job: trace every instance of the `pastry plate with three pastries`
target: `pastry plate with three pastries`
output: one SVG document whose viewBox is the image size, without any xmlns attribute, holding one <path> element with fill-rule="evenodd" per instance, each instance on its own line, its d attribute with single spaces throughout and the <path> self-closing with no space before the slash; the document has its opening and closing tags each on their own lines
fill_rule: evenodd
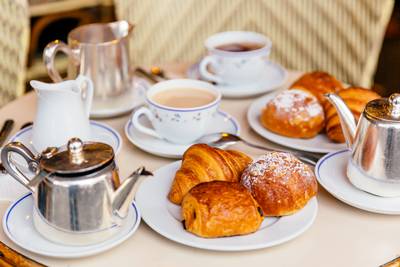
<svg viewBox="0 0 400 267">
<path fill-rule="evenodd" d="M 185 153 L 182 160 L 166 165 L 155 172 L 153 177 L 145 179 L 141 184 L 136 194 L 136 203 L 141 211 L 143 220 L 155 231 L 165 237 L 178 243 L 197 248 L 221 251 L 244 251 L 265 248 L 281 244 L 295 238 L 306 231 L 312 224 L 316 218 L 318 206 L 316 197 L 317 189 L 317 183 L 313 171 L 290 154 L 278 152 L 270 152 L 254 160 L 239 151 L 218 149 L 202 144 L 197 144 L 190 147 Z"/>
<path fill-rule="evenodd" d="M 251 105 L 248 111 L 247 116 L 250 126 L 260 135 L 269 140 L 278 144 L 300 150 L 319 153 L 327 153 L 337 151 L 345 148 L 344 137 L 341 129 L 340 120 L 335 108 L 329 103 L 325 96 L 328 93 L 334 93 L 340 96 L 349 107 L 357 120 L 368 102 L 374 99 L 380 98 L 380 96 L 371 90 L 359 87 L 346 87 L 334 77 L 326 72 L 314 71 L 303 75 L 287 89 L 273 94 L 266 95 L 254 101 Z"/>
</svg>

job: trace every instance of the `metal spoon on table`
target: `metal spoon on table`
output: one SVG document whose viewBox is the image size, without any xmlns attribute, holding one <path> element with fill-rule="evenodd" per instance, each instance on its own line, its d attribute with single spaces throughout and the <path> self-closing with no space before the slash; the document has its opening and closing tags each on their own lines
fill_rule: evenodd
<svg viewBox="0 0 400 267">
<path fill-rule="evenodd" d="M 218 133 L 214 133 L 205 135 L 196 141 L 198 143 L 205 143 L 211 146 L 215 146 L 217 147 L 225 145 L 232 145 L 238 142 L 242 142 L 248 146 L 263 150 L 270 151 L 287 152 L 292 154 L 298 158 L 303 162 L 315 166 L 319 159 L 320 158 L 312 154 L 306 152 L 296 151 L 286 151 L 267 147 L 252 143 L 245 140 L 239 136 L 229 133 L 223 132 Z"/>
</svg>

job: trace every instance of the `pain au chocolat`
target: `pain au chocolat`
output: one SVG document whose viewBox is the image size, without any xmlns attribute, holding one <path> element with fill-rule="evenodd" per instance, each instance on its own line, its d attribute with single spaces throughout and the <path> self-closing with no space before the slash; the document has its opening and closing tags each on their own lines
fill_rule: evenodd
<svg viewBox="0 0 400 267">
<path fill-rule="evenodd" d="M 212 147 L 205 144 L 194 144 L 183 154 L 182 164 L 180 168 L 177 172 L 173 181 L 168 197 L 171 202 L 179 205 L 184 197 L 189 191 L 192 188 L 198 184 L 215 180 L 233 182 L 238 182 L 243 171 L 251 161 L 250 157 L 238 151 L 230 150 L 224 150 Z"/>
<path fill-rule="evenodd" d="M 289 153 L 281 152 L 269 152 L 254 161 L 245 170 L 241 178 L 241 182 L 251 193 L 262 209 L 264 216 L 279 216 L 290 215 L 302 209 L 312 197 L 316 195 L 317 191 L 317 182 L 314 174 L 311 168 L 297 159 L 296 157 Z"/>
<path fill-rule="evenodd" d="M 182 201 L 182 215 L 184 228 L 188 231 L 198 236 L 208 238 L 223 237 L 248 234 L 257 231 L 263 220 L 263 215 L 261 209 L 250 193 L 244 186 L 237 182 L 213 181 L 200 184 L 192 188 Z"/>
</svg>

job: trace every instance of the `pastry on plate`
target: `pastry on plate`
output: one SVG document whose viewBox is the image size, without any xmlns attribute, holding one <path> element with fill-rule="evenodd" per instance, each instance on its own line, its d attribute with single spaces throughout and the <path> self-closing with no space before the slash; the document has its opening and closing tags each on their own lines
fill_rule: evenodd
<svg viewBox="0 0 400 267">
<path fill-rule="evenodd" d="M 332 92 L 337 92 L 343 89 L 342 84 L 336 78 L 329 74 L 325 72 L 319 71 L 310 72 L 305 74 L 292 84 L 290 88 L 295 89 L 305 90 L 313 94 L 323 106 L 328 102 L 324 96 L 324 94 Z"/>
<path fill-rule="evenodd" d="M 253 161 L 245 170 L 241 178 L 241 182 L 251 193 L 262 209 L 264 216 L 279 216 L 290 215 L 302 209 L 312 197 L 316 195 L 317 191 L 317 182 L 314 173 L 310 167 L 303 163 L 290 153 L 280 152 L 269 152 Z"/>
<path fill-rule="evenodd" d="M 359 87 L 350 87 L 341 91 L 336 93 L 341 97 L 352 112 L 356 119 L 358 122 L 358 120 L 366 105 L 369 102 L 380 97 L 378 94 L 371 90 Z M 329 139 L 335 142 L 340 143 L 344 143 L 345 139 L 341 128 L 340 121 L 339 117 L 334 106 L 330 105 L 326 109 L 325 117 L 326 115 L 326 133 Z"/>
<path fill-rule="evenodd" d="M 257 231 L 263 220 L 263 216 L 262 211 L 259 206 L 250 193 L 244 186 L 237 182 L 212 181 L 200 184 L 191 189 L 185 196 L 182 202 L 182 215 L 184 228 L 188 231 L 201 237 L 211 238 L 216 237 L 222 237 L 248 234 Z"/>
<path fill-rule="evenodd" d="M 173 181 L 168 197 L 171 202 L 179 205 L 184 197 L 189 191 L 193 187 L 200 183 L 212 181 L 216 180 L 232 182 L 238 182 L 243 171 L 251 161 L 250 157 L 238 151 L 230 150 L 224 150 L 212 147 L 205 144 L 194 144 L 183 154 L 182 164 L 180 168 L 177 172 Z"/>
<path fill-rule="evenodd" d="M 311 138 L 317 135 L 324 127 L 324 112 L 322 107 L 315 96 L 308 92 L 294 89 L 295 90 L 286 90 L 277 95 L 269 102 L 263 110 L 260 117 L 261 124 L 267 129 L 273 132 L 284 136 L 296 138 Z"/>
</svg>

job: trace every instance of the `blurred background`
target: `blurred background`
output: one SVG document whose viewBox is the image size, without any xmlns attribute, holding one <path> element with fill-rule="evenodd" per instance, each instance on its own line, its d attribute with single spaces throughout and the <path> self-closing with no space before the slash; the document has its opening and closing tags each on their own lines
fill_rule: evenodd
<svg viewBox="0 0 400 267">
<path fill-rule="evenodd" d="M 56 39 L 66 42 L 68 33 L 77 26 L 99 22 L 109 22 L 118 19 L 126 19 L 136 24 L 131 45 L 132 64 L 147 66 L 171 61 L 192 62 L 204 54 L 203 40 L 212 33 L 229 29 L 252 30 L 261 32 L 271 37 L 273 44 L 272 59 L 278 61 L 286 67 L 302 70 L 320 69 L 331 72 L 343 81 L 354 84 L 367 85 L 383 95 L 387 95 L 398 90 L 400 83 L 398 68 L 400 61 L 400 2 L 391 0 L 338 0 L 334 1 L 312 0 L 284 0 L 280 1 L 266 0 L 205 0 L 201 1 L 183 0 L 11 0 L 0 0 L 2 11 L 0 17 L 3 24 L 10 24 L 9 28 L 0 30 L 1 47 L 0 80 L 7 80 L 7 84 L 0 85 L 0 106 L 29 90 L 26 82 L 32 79 L 49 80 L 46 70 L 42 61 L 42 52 L 47 43 Z M 62 73 L 66 72 L 68 61 L 60 52 L 56 62 L 57 69 Z M 290 30 L 293 25 L 299 25 L 300 37 Z M 19 80 L 23 79 L 23 89 L 14 89 L 18 86 L 13 79 Z M 15 62 L 7 52 L 18 54 Z M 186 29 L 184 25 L 190 25 L 191 31 Z M 248 20 L 246 16 L 254 17 Z"/>
</svg>

